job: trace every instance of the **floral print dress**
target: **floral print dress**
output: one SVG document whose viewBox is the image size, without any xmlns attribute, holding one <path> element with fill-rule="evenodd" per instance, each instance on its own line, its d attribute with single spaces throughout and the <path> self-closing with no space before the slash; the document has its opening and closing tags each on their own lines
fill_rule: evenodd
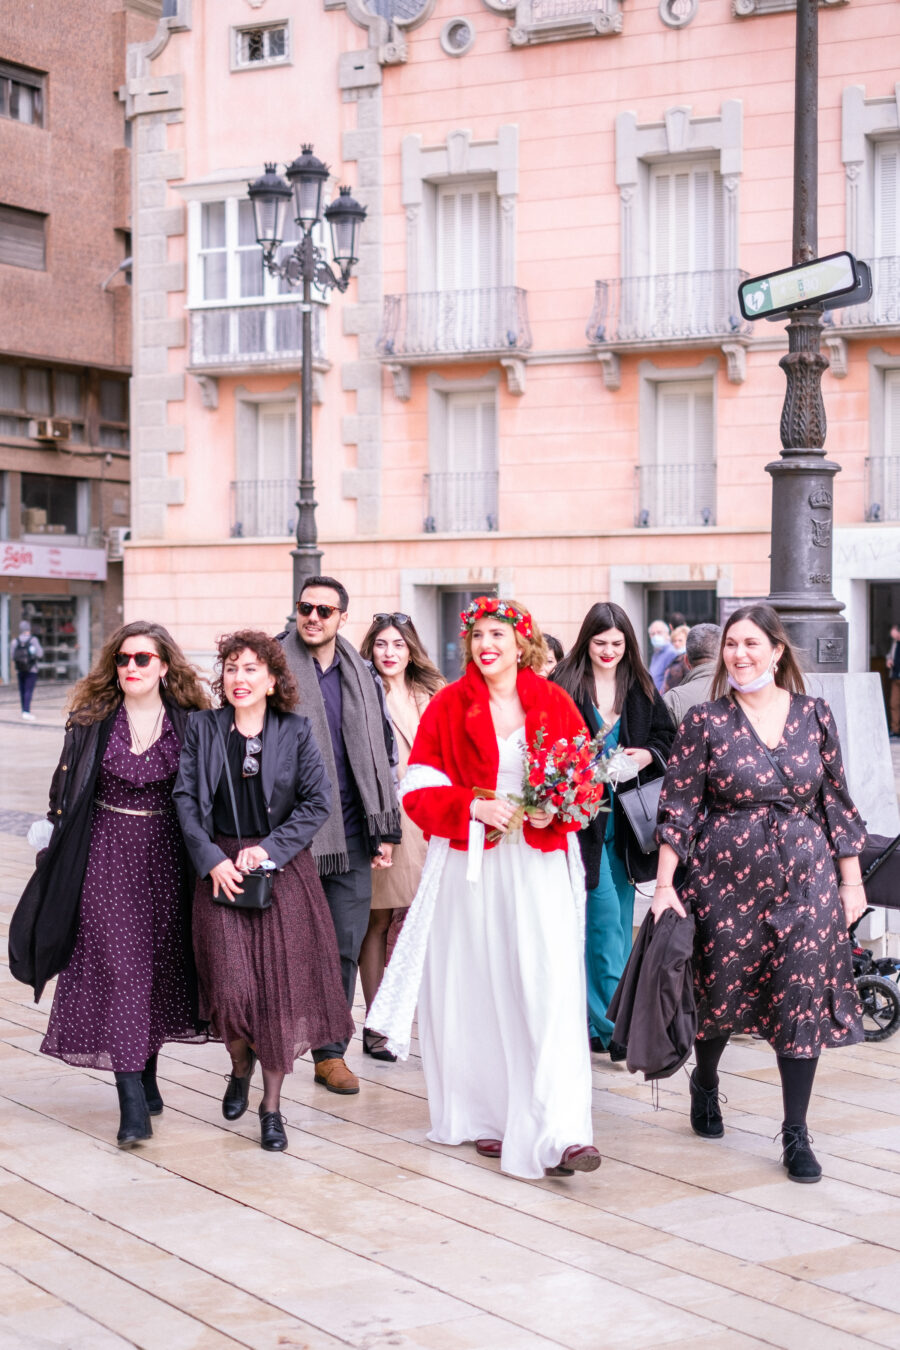
<svg viewBox="0 0 900 1350">
<path fill-rule="evenodd" d="M 680 894 L 695 914 L 695 980 L 701 1040 L 736 1032 L 760 1035 L 785 1057 L 813 1058 L 825 1047 L 853 1044 L 864 1037 L 834 859 L 861 853 L 866 831 L 847 791 L 838 736 L 826 701 L 793 693 L 782 737 L 772 753 L 791 791 L 778 779 L 761 741 L 737 703 L 729 696 L 690 709 L 677 734 L 660 798 L 658 838 L 674 849 L 687 868 Z"/>
</svg>

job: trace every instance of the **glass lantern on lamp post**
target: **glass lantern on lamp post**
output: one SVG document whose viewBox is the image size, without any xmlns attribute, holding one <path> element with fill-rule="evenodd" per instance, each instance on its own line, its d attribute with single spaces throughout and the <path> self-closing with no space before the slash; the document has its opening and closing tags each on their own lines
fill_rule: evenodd
<svg viewBox="0 0 900 1350">
<path fill-rule="evenodd" d="M 312 285 L 323 294 L 333 288 L 345 293 L 358 257 L 358 239 L 367 210 L 352 198 L 349 187 L 341 187 L 337 198 L 323 210 L 322 201 L 330 169 L 314 155 L 311 145 L 303 145 L 301 153 L 286 169 L 286 180 L 278 174 L 274 163 L 267 163 L 262 177 L 247 187 L 253 210 L 256 235 L 267 271 L 293 288 L 302 288 L 301 446 L 296 545 L 293 551 L 293 603 L 298 599 L 307 576 L 320 574 L 322 555 L 317 542 L 312 455 Z M 325 216 L 332 237 L 332 254 L 337 272 L 328 264 L 323 251 L 313 241 L 313 231 Z M 302 236 L 286 258 L 279 260 L 279 251 L 284 241 L 289 208 Z M 296 618 L 293 610 L 288 622 Z"/>
</svg>

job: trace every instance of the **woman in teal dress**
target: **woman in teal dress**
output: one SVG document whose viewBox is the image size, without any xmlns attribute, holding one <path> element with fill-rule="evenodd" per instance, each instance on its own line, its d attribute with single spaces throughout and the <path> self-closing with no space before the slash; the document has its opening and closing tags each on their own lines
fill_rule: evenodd
<svg viewBox="0 0 900 1350">
<path fill-rule="evenodd" d="M 621 745 L 646 780 L 662 774 L 675 733 L 671 718 L 644 664 L 633 627 L 623 608 L 613 603 L 597 603 L 587 613 L 573 648 L 551 674 L 573 697 L 594 737 L 604 730 L 606 751 Z M 612 810 L 599 816 L 578 835 L 585 867 L 587 891 L 585 950 L 589 1031 L 592 1051 L 610 1051 L 613 1025 L 605 1013 L 622 973 L 632 945 L 635 881 L 649 881 L 655 873 L 656 857 L 647 858 L 630 846 L 623 810 L 612 791 Z"/>
</svg>

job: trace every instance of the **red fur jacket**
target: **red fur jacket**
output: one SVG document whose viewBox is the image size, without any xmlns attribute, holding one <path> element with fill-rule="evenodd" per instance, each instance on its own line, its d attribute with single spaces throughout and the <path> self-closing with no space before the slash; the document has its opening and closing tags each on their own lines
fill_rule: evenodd
<svg viewBox="0 0 900 1350">
<path fill-rule="evenodd" d="M 424 788 L 407 793 L 403 799 L 404 809 L 425 834 L 448 838 L 455 849 L 467 849 L 473 788 L 496 788 L 500 754 L 484 677 L 472 662 L 461 679 L 438 692 L 424 712 L 409 758 L 409 765 L 426 764 L 450 777 L 453 786 Z M 545 731 L 545 746 L 587 731 L 574 702 L 564 690 L 526 669 L 517 676 L 517 690 L 526 714 L 525 730 L 529 747 L 540 729 Z M 525 822 L 524 841 L 543 852 L 566 848 L 566 835 L 578 827 L 564 824 L 555 817 L 549 826 L 540 830 Z"/>
</svg>

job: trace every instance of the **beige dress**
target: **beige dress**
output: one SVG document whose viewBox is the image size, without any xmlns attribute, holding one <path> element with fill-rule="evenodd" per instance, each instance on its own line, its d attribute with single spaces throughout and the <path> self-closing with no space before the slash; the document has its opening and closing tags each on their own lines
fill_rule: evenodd
<svg viewBox="0 0 900 1350">
<path fill-rule="evenodd" d="M 428 845 L 421 830 L 412 822 L 401 805 L 402 823 L 402 843 L 393 849 L 391 868 L 372 871 L 372 909 L 404 909 L 410 906 L 418 887 Z M 407 769 L 411 750 L 422 714 L 430 699 L 423 691 L 417 695 L 418 708 L 414 708 L 410 700 L 404 696 L 400 701 L 386 689 L 386 701 L 397 739 L 399 751 L 398 775 L 402 781 Z"/>
</svg>

